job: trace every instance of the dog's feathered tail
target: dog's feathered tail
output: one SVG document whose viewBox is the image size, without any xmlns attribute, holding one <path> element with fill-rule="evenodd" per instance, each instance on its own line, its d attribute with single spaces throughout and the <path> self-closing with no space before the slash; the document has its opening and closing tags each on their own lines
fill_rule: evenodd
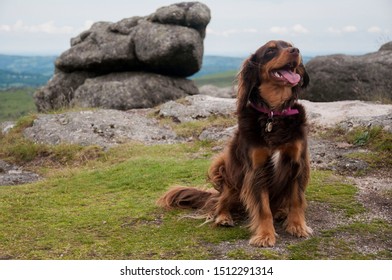
<svg viewBox="0 0 392 280">
<path fill-rule="evenodd" d="M 217 204 L 217 200 L 219 193 L 215 189 L 211 189 L 205 190 L 189 187 L 176 186 L 172 188 L 161 197 L 157 202 L 158 205 L 164 208 L 169 209 L 192 209 L 199 210 L 198 213 L 203 215 L 207 215 L 212 214 Z"/>
<path fill-rule="evenodd" d="M 215 158 L 208 171 L 208 179 L 214 188 L 208 189 L 203 189 L 191 187 L 175 186 L 165 193 L 157 202 L 158 205 L 167 209 L 192 209 L 196 210 L 196 217 L 205 218 L 208 220 L 214 219 L 216 210 L 218 205 L 218 199 L 224 183 L 223 173 L 224 175 L 225 154 L 221 153 Z"/>
</svg>

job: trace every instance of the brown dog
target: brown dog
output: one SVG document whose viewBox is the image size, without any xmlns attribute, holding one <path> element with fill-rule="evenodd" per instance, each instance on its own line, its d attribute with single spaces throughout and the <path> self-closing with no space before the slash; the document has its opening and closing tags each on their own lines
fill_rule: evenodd
<svg viewBox="0 0 392 280">
<path fill-rule="evenodd" d="M 304 194 L 309 178 L 309 163 L 307 141 L 307 127 L 305 109 L 297 101 L 299 91 L 308 85 L 309 77 L 302 63 L 300 51 L 285 41 L 270 41 L 260 48 L 244 62 L 238 78 L 239 84 L 237 105 L 238 129 L 226 149 L 213 161 L 208 174 L 215 190 L 204 191 L 195 188 L 175 187 L 158 200 L 158 204 L 166 208 L 191 208 L 196 209 L 213 220 L 216 225 L 234 226 L 232 215 L 244 208 L 249 216 L 249 226 L 253 235 L 250 240 L 250 244 L 256 246 L 273 246 L 277 240 L 273 223 L 274 219 L 284 219 L 283 225 L 288 233 L 298 237 L 308 237 L 313 231 L 307 226 L 305 220 L 306 199 Z"/>
</svg>

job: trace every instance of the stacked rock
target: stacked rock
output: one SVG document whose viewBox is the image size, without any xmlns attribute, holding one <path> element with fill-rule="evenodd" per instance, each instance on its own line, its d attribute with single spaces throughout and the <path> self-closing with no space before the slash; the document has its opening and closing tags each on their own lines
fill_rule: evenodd
<svg viewBox="0 0 392 280">
<path fill-rule="evenodd" d="M 96 107 L 126 110 L 136 108 L 149 108 L 168 101 L 200 93 L 192 81 L 185 78 L 200 70 L 203 56 L 203 41 L 205 37 L 206 28 L 211 18 L 209 7 L 199 2 L 184 2 L 160 8 L 154 13 L 145 17 L 133 17 L 124 19 L 116 23 L 100 22 L 94 23 L 90 29 L 71 39 L 71 47 L 59 56 L 55 63 L 55 73 L 52 79 L 42 88 L 37 91 L 34 96 L 36 105 L 39 111 L 44 112 L 71 106 L 86 107 Z"/>
</svg>

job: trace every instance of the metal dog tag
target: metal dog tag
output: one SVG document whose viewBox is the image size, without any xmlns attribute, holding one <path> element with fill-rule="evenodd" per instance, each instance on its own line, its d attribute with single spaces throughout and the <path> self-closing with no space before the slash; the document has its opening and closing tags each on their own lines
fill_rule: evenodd
<svg viewBox="0 0 392 280">
<path fill-rule="evenodd" d="M 273 127 L 273 123 L 270 121 L 266 123 L 265 131 L 267 132 L 271 132 Z"/>
</svg>

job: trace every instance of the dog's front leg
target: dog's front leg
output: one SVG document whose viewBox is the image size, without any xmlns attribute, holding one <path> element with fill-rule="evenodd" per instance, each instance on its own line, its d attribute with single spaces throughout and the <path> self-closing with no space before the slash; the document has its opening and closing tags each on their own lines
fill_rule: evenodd
<svg viewBox="0 0 392 280">
<path fill-rule="evenodd" d="M 282 156 L 288 158 L 289 168 L 292 172 L 287 172 L 287 174 L 291 173 L 291 177 L 289 183 L 290 192 L 288 192 L 289 196 L 287 200 L 288 204 L 288 211 L 287 218 L 284 224 L 287 232 L 298 237 L 307 237 L 313 233 L 312 229 L 307 226 L 305 219 L 305 210 L 306 206 L 305 191 L 308 182 L 309 174 L 309 161 L 306 146 L 306 142 L 302 141 L 298 141 L 286 146 L 281 150 Z"/>
<path fill-rule="evenodd" d="M 274 245 L 276 241 L 276 235 L 273 223 L 273 216 L 270 207 L 266 176 L 265 164 L 267 163 L 270 156 L 270 151 L 264 147 L 250 150 L 250 156 L 252 160 L 252 166 L 245 175 L 244 181 L 241 193 L 241 199 L 245 206 L 249 214 L 250 220 L 250 229 L 253 234 L 249 242 L 252 245 L 265 247 Z"/>
</svg>

